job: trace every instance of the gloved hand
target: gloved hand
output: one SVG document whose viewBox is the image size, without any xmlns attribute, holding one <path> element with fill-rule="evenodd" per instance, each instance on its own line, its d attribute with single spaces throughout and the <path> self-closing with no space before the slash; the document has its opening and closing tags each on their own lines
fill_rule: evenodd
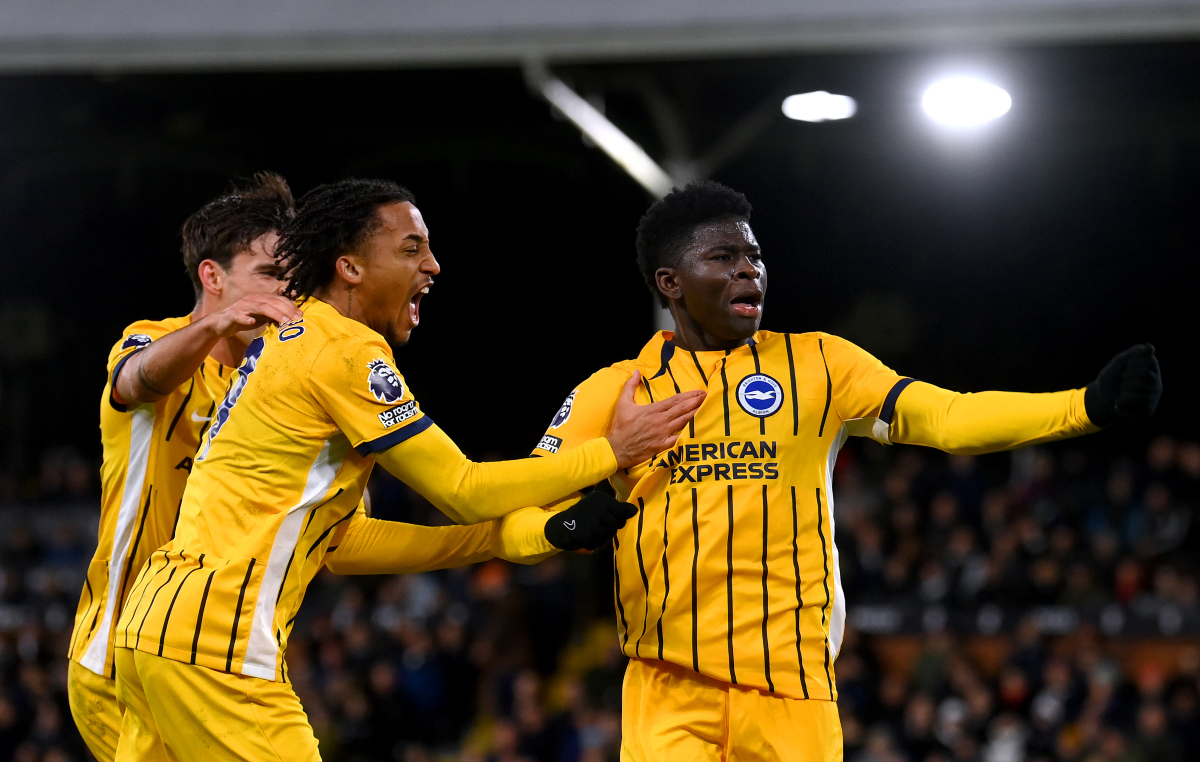
<svg viewBox="0 0 1200 762">
<path fill-rule="evenodd" d="M 626 521 L 637 513 L 637 506 L 617 500 L 613 497 L 600 491 L 593 491 L 569 508 L 554 515 L 548 521 L 544 529 L 547 540 L 557 548 L 568 551 L 584 549 L 595 550 L 607 544 Z"/>
<path fill-rule="evenodd" d="M 1145 421 L 1154 413 L 1162 394 L 1162 383 L 1159 365 L 1154 353 L 1154 347 L 1149 343 L 1136 345 L 1116 355 L 1100 372 L 1097 378 L 1086 389 L 1084 402 L 1087 415 L 1093 424 L 1101 427 Z"/>
</svg>

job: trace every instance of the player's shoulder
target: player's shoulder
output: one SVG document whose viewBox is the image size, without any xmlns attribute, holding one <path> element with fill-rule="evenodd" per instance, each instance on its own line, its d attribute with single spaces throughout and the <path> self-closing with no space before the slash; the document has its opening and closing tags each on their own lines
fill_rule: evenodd
<svg viewBox="0 0 1200 762">
<path fill-rule="evenodd" d="M 853 343 L 837 335 L 820 330 L 796 333 L 781 333 L 769 331 L 760 331 L 755 334 L 756 343 L 760 346 L 767 346 L 779 343 L 785 343 L 791 346 L 793 352 L 802 351 L 808 351 L 819 352 L 826 355 L 843 351 L 862 351 Z"/>
<path fill-rule="evenodd" d="M 143 348 L 163 336 L 190 324 L 190 316 L 184 316 L 159 319 L 143 319 L 137 320 L 124 327 L 113 349 L 116 354 L 126 350 Z"/>
<path fill-rule="evenodd" d="M 340 355 L 355 354 L 358 349 L 365 351 L 382 352 L 391 357 L 391 350 L 382 336 L 361 322 L 344 316 L 326 302 L 311 298 L 300 305 L 303 315 L 301 319 L 282 324 L 273 330 L 274 339 L 303 354 L 318 354 L 333 346 Z"/>
<path fill-rule="evenodd" d="M 600 368 L 579 385 L 576 389 L 596 394 L 617 394 L 636 370 L 641 370 L 635 360 L 625 360 L 606 367 Z"/>
</svg>

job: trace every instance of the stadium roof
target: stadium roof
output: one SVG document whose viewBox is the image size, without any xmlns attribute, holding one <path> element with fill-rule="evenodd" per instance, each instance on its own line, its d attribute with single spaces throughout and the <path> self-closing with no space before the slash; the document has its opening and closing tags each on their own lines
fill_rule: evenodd
<svg viewBox="0 0 1200 762">
<path fill-rule="evenodd" d="M 563 61 L 596 61 L 622 58 L 701 57 L 828 50 L 964 46 L 985 43 L 1167 39 L 1200 36 L 1200 0 L 912 0 L 620 0 L 290 0 L 192 0 L 167 4 L 158 0 L 11 0 L 0 5 L 0 72 L 266 68 L 397 65 L 511 64 L 535 58 Z"/>
</svg>

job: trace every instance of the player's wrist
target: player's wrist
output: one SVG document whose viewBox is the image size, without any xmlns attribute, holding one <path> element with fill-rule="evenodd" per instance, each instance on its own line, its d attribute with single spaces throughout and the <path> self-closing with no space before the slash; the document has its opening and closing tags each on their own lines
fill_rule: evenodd
<svg viewBox="0 0 1200 762">
<path fill-rule="evenodd" d="M 227 309 L 209 314 L 192 324 L 203 341 L 213 344 L 231 334 L 230 328 L 233 327 L 233 321 L 230 316 Z"/>
<path fill-rule="evenodd" d="M 607 464 L 610 475 L 620 469 L 629 467 L 623 463 L 621 450 L 619 449 L 620 445 L 612 440 L 610 435 L 597 438 L 601 443 L 596 446 L 611 459 Z M 634 465 L 637 463 L 633 462 L 628 465 Z"/>
</svg>

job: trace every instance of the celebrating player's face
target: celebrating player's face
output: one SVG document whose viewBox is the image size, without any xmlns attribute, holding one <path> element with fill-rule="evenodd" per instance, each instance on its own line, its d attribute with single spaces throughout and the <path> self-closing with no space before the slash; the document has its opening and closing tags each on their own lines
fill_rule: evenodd
<svg viewBox="0 0 1200 762">
<path fill-rule="evenodd" d="M 430 250 L 428 230 L 418 209 L 409 202 L 384 205 L 377 212 L 380 226 L 362 247 L 362 281 L 355 286 L 354 299 L 361 300 L 361 314 L 363 322 L 384 336 L 390 344 L 397 346 L 405 344 L 419 321 L 419 303 L 441 269 Z"/>
<path fill-rule="evenodd" d="M 282 279 L 282 268 L 275 258 L 275 249 L 279 239 L 279 233 L 272 231 L 253 240 L 248 247 L 234 256 L 225 275 L 220 300 L 215 309 L 223 309 L 234 304 L 250 294 L 281 294 L 287 282 Z"/>
<path fill-rule="evenodd" d="M 696 229 L 680 260 L 679 267 L 660 269 L 659 283 L 669 297 L 677 300 L 677 306 L 713 347 L 739 344 L 757 331 L 761 320 L 768 275 L 758 245 L 747 221 L 741 220 L 727 220 L 706 224 Z"/>
</svg>

